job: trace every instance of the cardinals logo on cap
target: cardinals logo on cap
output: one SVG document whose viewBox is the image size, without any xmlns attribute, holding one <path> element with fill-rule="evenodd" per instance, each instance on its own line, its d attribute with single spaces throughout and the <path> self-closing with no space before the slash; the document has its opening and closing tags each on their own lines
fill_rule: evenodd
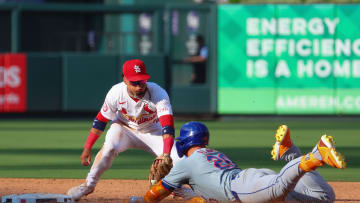
<svg viewBox="0 0 360 203">
<path fill-rule="evenodd" d="M 134 68 L 135 72 L 139 73 L 140 71 L 141 73 L 141 68 L 137 65 L 135 65 Z"/>
</svg>

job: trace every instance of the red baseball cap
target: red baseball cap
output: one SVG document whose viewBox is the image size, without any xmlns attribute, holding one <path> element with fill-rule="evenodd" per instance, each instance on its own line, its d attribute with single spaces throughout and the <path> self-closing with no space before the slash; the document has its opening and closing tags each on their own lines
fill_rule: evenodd
<svg viewBox="0 0 360 203">
<path fill-rule="evenodd" d="M 124 63 L 123 66 L 123 74 L 126 78 L 127 80 L 132 81 L 148 80 L 150 77 L 146 72 L 146 67 L 143 61 L 138 59 L 132 59 L 134 60 L 129 60 Z"/>
</svg>

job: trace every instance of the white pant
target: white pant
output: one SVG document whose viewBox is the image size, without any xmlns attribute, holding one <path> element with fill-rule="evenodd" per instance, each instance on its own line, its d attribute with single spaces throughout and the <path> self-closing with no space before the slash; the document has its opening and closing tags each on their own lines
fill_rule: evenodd
<svg viewBox="0 0 360 203">
<path fill-rule="evenodd" d="M 153 130 L 147 132 L 141 131 L 137 131 L 129 128 L 118 122 L 112 122 L 106 134 L 105 141 L 103 146 L 96 156 L 95 159 L 86 179 L 88 186 L 95 186 L 99 180 L 104 171 L 111 167 L 114 159 L 118 153 L 123 152 L 130 148 L 142 149 L 156 156 L 162 155 L 163 151 L 163 140 L 162 135 L 161 128 L 157 128 Z M 171 151 L 171 157 L 174 163 L 180 159 L 177 154 L 175 144 Z"/>
<path fill-rule="evenodd" d="M 251 168 L 243 170 L 239 174 L 231 183 L 231 189 L 236 196 L 245 202 L 264 202 L 273 201 L 285 198 L 286 202 L 333 202 L 335 199 L 335 194 L 331 187 L 322 177 L 322 176 L 315 171 L 304 173 L 299 168 L 299 164 L 302 157 L 298 157 L 287 163 L 282 169 L 279 174 L 272 170 L 268 169 L 259 169 Z"/>
</svg>

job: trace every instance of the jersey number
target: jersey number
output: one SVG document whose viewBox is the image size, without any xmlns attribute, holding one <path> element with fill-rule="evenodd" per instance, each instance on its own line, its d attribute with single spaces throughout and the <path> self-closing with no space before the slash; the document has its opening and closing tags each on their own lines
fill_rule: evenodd
<svg viewBox="0 0 360 203">
<path fill-rule="evenodd" d="M 215 154 L 207 155 L 207 159 L 209 162 L 213 162 L 215 167 L 216 167 L 222 170 L 227 169 L 234 168 L 236 165 L 223 154 L 219 153 L 217 153 Z"/>
</svg>

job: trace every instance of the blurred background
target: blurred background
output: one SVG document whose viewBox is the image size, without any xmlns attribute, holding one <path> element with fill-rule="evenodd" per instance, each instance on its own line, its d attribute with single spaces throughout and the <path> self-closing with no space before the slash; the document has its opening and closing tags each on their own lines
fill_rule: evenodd
<svg viewBox="0 0 360 203">
<path fill-rule="evenodd" d="M 359 12 L 360 6 L 350 1 L 271 1 L 267 2 L 245 1 L 176 0 L 170 1 L 158 0 L 149 2 L 142 0 L 0 0 L 0 112 L 7 114 L 13 112 L 38 113 L 68 113 L 95 112 L 99 110 L 107 92 L 111 86 L 121 81 L 121 69 L 123 61 L 134 58 L 140 58 L 146 63 L 153 82 L 157 83 L 168 91 L 176 115 L 208 115 L 212 116 L 231 115 L 358 115 L 360 111 L 360 63 Z M 200 61 L 193 58 L 199 56 Z"/>
<path fill-rule="evenodd" d="M 146 63 L 153 82 L 157 83 L 168 91 L 176 115 L 207 115 L 211 116 L 236 115 L 358 115 L 360 111 L 360 70 L 359 5 L 351 1 L 255 1 L 175 0 L 171 1 L 155 0 L 150 2 L 141 0 L 0 0 L 0 113 L 9 115 L 14 112 L 31 113 L 91 113 L 99 110 L 107 92 L 111 86 L 121 81 L 121 69 L 123 61 L 134 58 L 140 58 Z"/>
</svg>

